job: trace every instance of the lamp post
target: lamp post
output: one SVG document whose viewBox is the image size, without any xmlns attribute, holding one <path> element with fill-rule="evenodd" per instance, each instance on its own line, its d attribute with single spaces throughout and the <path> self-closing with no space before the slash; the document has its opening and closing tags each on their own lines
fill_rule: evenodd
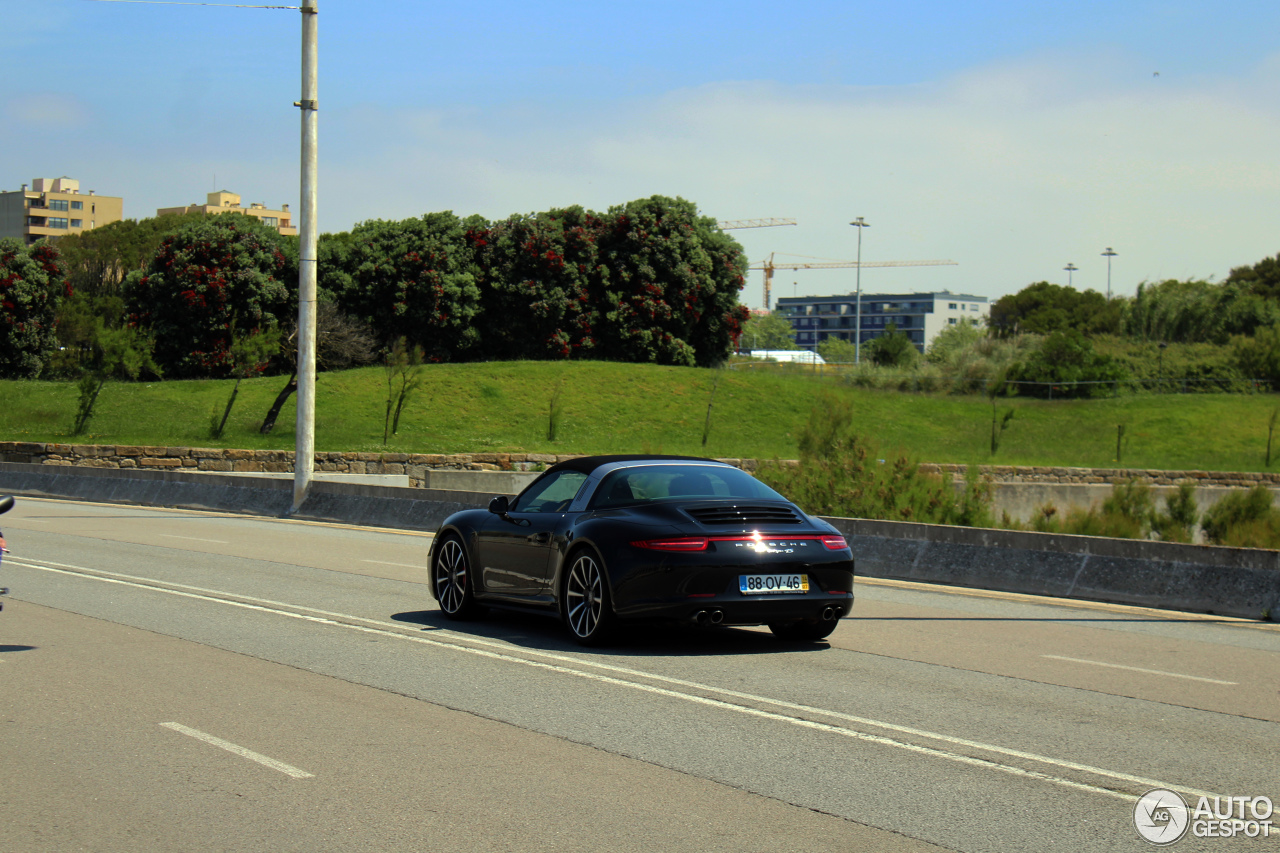
<svg viewBox="0 0 1280 853">
<path fill-rule="evenodd" d="M 1105 251 L 1101 254 L 1107 258 L 1107 300 L 1111 300 L 1111 258 L 1118 254 L 1111 247 L 1107 247 Z"/>
<path fill-rule="evenodd" d="M 1073 263 L 1069 262 L 1067 266 L 1062 269 L 1069 272 L 1069 279 L 1068 286 L 1071 287 L 1072 285 L 1072 273 L 1078 269 Z"/>
<path fill-rule="evenodd" d="M 858 217 L 849 224 L 858 229 L 858 237 L 856 267 L 856 295 L 855 364 L 860 364 L 861 322 L 862 310 L 860 281 L 862 232 L 865 227 L 869 227 L 869 223 L 865 222 L 864 217 Z"/>
<path fill-rule="evenodd" d="M 318 223 L 316 219 L 318 158 L 318 53 L 317 0 L 305 0 L 300 9 L 302 16 L 302 99 L 294 104 L 301 110 L 301 211 L 299 252 L 298 395 L 293 501 L 289 514 L 297 513 L 307 496 L 314 472 L 314 416 L 316 369 L 316 323 Z"/>
</svg>

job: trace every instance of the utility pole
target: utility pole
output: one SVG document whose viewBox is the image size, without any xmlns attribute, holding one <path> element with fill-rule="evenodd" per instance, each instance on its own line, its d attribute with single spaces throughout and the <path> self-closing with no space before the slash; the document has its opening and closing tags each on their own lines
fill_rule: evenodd
<svg viewBox="0 0 1280 853">
<path fill-rule="evenodd" d="M 1111 297 L 1111 258 L 1119 254 L 1110 247 L 1107 247 L 1105 251 L 1101 254 L 1107 258 L 1107 300 L 1110 301 Z"/>
<path fill-rule="evenodd" d="M 1062 269 L 1069 272 L 1069 281 L 1068 286 L 1072 287 L 1072 273 L 1078 269 L 1072 262 L 1069 262 L 1067 266 Z"/>
<path fill-rule="evenodd" d="M 298 512 L 307 496 L 314 469 L 314 421 L 316 366 L 316 320 L 318 231 L 317 208 L 318 148 L 318 43 L 317 0 L 305 0 L 302 8 L 302 99 L 294 104 L 301 109 L 301 199 L 298 338 L 298 376 L 294 495 L 289 515 Z"/>
<path fill-rule="evenodd" d="M 863 217 L 858 217 L 850 224 L 858 229 L 858 234 L 856 274 L 856 296 L 855 365 L 860 363 L 860 348 L 862 333 L 861 325 L 862 307 L 860 281 L 862 232 L 865 227 L 869 227 L 869 223 L 865 222 Z"/>
</svg>

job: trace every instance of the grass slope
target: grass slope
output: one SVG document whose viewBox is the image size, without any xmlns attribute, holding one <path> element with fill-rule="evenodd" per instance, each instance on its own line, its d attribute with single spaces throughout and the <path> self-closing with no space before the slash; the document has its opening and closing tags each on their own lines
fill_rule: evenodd
<svg viewBox="0 0 1280 853">
<path fill-rule="evenodd" d="M 900 448 L 925 461 L 1091 467 L 1115 467 L 1117 424 L 1127 427 L 1121 462 L 1127 468 L 1263 471 L 1268 418 L 1280 402 L 1275 395 L 1149 395 L 1083 401 L 999 400 L 997 408 L 1016 410 L 994 458 L 989 452 L 992 406 L 983 397 L 922 395 L 851 389 L 834 380 L 793 373 L 725 371 L 597 362 L 512 362 L 436 365 L 425 368 L 423 385 L 406 404 L 399 433 L 384 447 L 381 442 L 387 394 L 386 375 L 380 367 L 319 375 L 317 388 L 316 449 L 441 453 L 495 451 L 562 453 L 655 452 L 733 457 L 794 458 L 798 431 L 823 390 L 852 401 L 863 432 L 880 441 L 886 453 Z M 49 442 L 291 449 L 294 443 L 294 402 L 288 403 L 273 434 L 262 437 L 256 430 L 285 378 L 246 379 L 222 440 L 209 439 L 210 419 L 221 414 L 233 383 L 229 381 L 179 381 L 107 384 L 86 435 L 69 435 L 77 403 L 74 383 L 0 381 L 0 440 Z M 557 386 L 563 388 L 556 442 L 547 440 L 549 405 Z M 707 447 L 700 444 L 712 386 L 719 376 Z"/>
</svg>

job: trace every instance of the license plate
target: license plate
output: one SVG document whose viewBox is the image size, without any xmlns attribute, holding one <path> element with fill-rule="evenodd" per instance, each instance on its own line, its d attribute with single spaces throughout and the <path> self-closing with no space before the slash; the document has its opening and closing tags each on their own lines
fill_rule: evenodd
<svg viewBox="0 0 1280 853">
<path fill-rule="evenodd" d="M 740 575 L 740 592 L 745 595 L 780 594 L 801 594 L 809 592 L 809 585 L 807 574 L 775 574 L 765 575 L 754 574 L 750 575 Z"/>
</svg>

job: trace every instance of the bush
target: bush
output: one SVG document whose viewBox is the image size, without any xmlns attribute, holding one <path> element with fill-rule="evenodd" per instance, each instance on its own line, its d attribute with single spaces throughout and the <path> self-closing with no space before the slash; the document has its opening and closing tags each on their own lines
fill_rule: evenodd
<svg viewBox="0 0 1280 853">
<path fill-rule="evenodd" d="M 1073 330 L 1055 332 L 1044 339 L 1039 348 L 1024 360 L 1013 365 L 1008 371 L 1007 380 L 1019 393 L 1034 396 L 1073 397 L 1087 397 L 1112 390 L 1110 384 L 1127 380 L 1128 375 L 1121 366 L 1109 357 L 1096 352 L 1090 340 Z"/>
<path fill-rule="evenodd" d="M 40 375 L 57 349 L 54 321 L 57 300 L 63 287 L 64 277 L 57 250 L 42 242 L 28 248 L 12 238 L 0 240 L 0 378 L 34 378 Z"/>
<path fill-rule="evenodd" d="M 851 403 L 826 394 L 812 409 L 799 437 L 800 459 L 798 465 L 765 464 L 756 475 L 812 514 L 970 526 L 992 526 L 990 485 L 978 479 L 976 466 L 971 466 L 969 476 L 959 489 L 950 479 L 920 471 L 919 463 L 903 454 L 881 458 L 877 444 L 854 431 L 854 411 Z"/>
<path fill-rule="evenodd" d="M 1193 541 L 1198 519 L 1197 505 L 1194 494 L 1195 488 L 1193 484 L 1183 482 L 1176 493 L 1166 498 L 1164 511 L 1152 515 L 1152 529 L 1165 541 L 1188 543 Z"/>
<path fill-rule="evenodd" d="M 1280 548 L 1280 512 L 1274 508 L 1272 492 L 1265 486 L 1260 484 L 1248 490 L 1233 490 L 1224 496 L 1204 514 L 1203 530 L 1210 543 L 1237 547 L 1262 548 Z"/>
</svg>

